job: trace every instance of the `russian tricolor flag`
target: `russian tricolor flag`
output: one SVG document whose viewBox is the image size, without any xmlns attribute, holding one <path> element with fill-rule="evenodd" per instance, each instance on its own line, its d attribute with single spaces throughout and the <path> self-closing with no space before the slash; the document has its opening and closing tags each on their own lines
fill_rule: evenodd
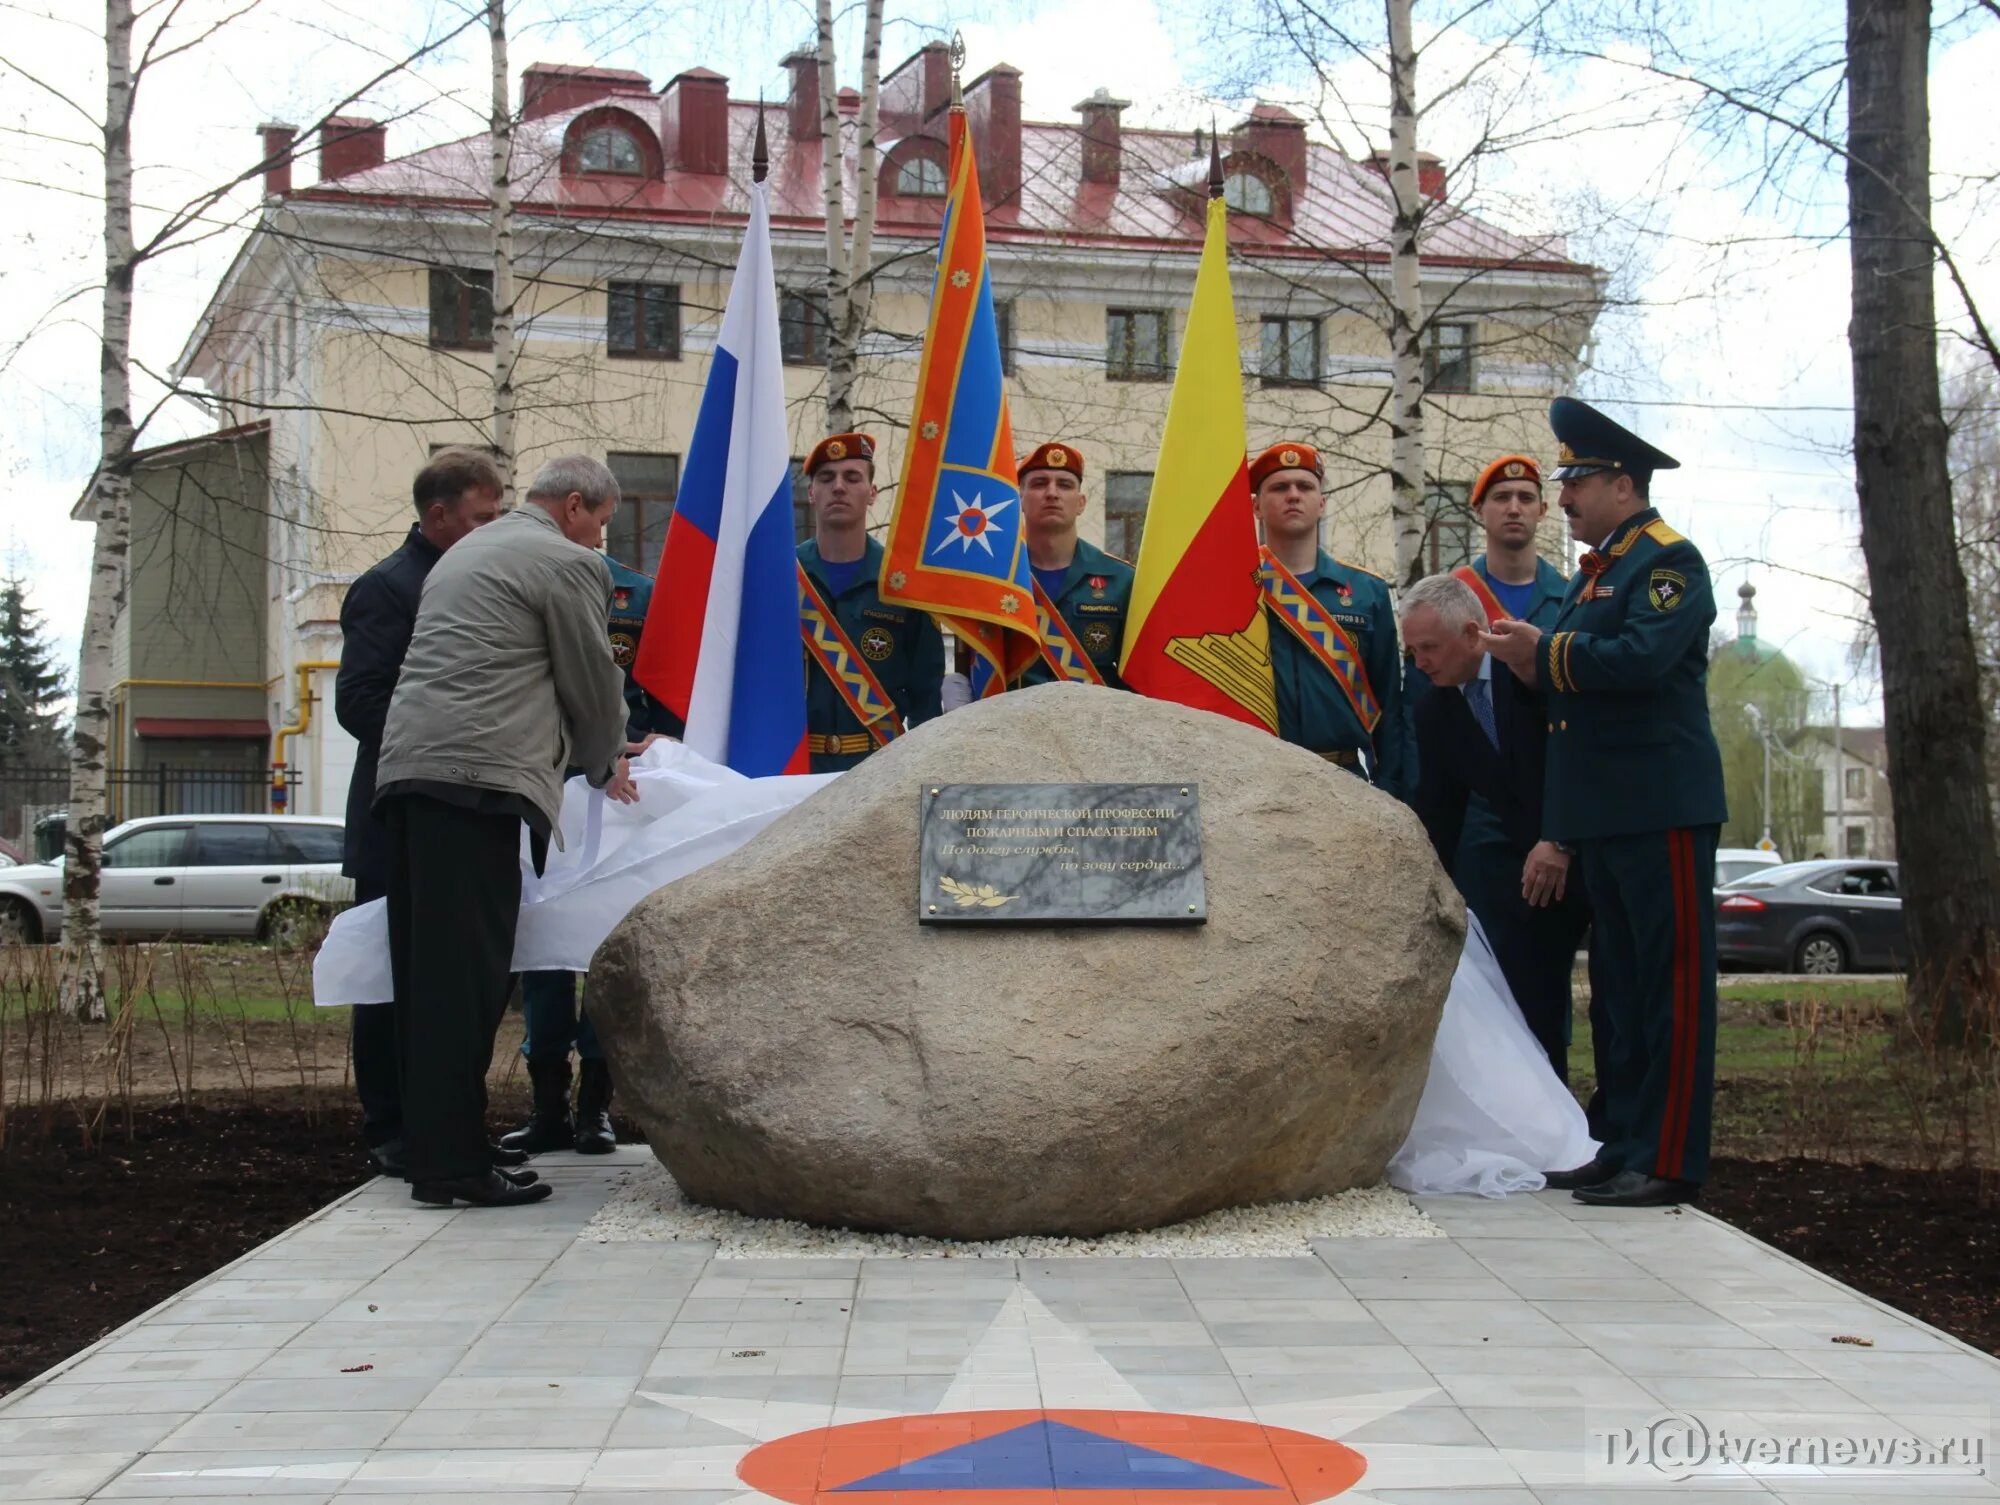
<svg viewBox="0 0 2000 1505">
<path fill-rule="evenodd" d="M 748 227 L 718 337 L 652 599 L 633 668 L 640 684 L 686 721 L 685 742 L 696 753 L 751 777 L 807 772 L 804 672 L 777 299 L 770 245 L 766 184 L 753 183 Z"/>
</svg>

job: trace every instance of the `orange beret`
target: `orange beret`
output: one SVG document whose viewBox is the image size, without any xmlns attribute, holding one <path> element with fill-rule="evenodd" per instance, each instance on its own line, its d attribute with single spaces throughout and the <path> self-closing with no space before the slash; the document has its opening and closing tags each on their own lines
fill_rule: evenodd
<svg viewBox="0 0 2000 1505">
<path fill-rule="evenodd" d="M 872 463 L 875 455 L 875 442 L 871 435 L 856 432 L 833 435 L 823 440 L 810 452 L 805 465 L 805 475 L 810 479 L 826 464 L 857 458 Z"/>
<path fill-rule="evenodd" d="M 1081 482 L 1084 472 L 1084 458 L 1073 445 L 1061 441 L 1042 444 L 1017 462 L 1017 476 L 1024 478 L 1030 471 L 1045 469 L 1069 471 Z"/>
<path fill-rule="evenodd" d="M 1469 494 L 1469 506 L 1476 510 L 1492 485 L 1504 480 L 1529 480 L 1540 490 L 1542 477 L 1538 463 L 1531 457 L 1511 453 L 1495 459 L 1485 467 L 1474 482 Z"/>
<path fill-rule="evenodd" d="M 1254 493 L 1271 474 L 1280 470 L 1293 469 L 1308 470 L 1323 481 L 1324 471 L 1319 452 L 1312 446 L 1301 442 L 1287 441 L 1271 447 L 1253 459 L 1249 469 L 1249 480 Z"/>
</svg>

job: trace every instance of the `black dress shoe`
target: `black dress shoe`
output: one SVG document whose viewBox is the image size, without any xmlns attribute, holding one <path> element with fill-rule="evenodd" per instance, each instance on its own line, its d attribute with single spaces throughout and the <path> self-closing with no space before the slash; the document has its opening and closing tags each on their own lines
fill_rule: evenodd
<svg viewBox="0 0 2000 1505">
<path fill-rule="evenodd" d="M 398 1137 L 367 1147 L 367 1154 L 370 1161 L 382 1175 L 399 1179 L 405 1178 L 406 1171 L 404 1141 Z"/>
<path fill-rule="evenodd" d="M 531 1169 L 522 1169 L 500 1166 L 496 1166 L 493 1173 L 516 1186 L 530 1186 L 539 1181 L 539 1173 Z"/>
<path fill-rule="evenodd" d="M 474 1206 L 491 1207 L 523 1205 L 546 1199 L 553 1189 L 546 1184 L 520 1185 L 497 1170 L 490 1170 L 482 1175 L 413 1183 L 411 1194 L 413 1200 L 428 1205 L 449 1207 L 457 1200 Z"/>
<path fill-rule="evenodd" d="M 493 1144 L 491 1148 L 491 1163 L 496 1167 L 511 1167 L 523 1165 L 530 1157 L 528 1151 L 514 1148 L 501 1144 Z"/>
<path fill-rule="evenodd" d="M 1545 1173 L 1546 1188 L 1553 1190 L 1571 1190 L 1598 1185 L 1610 1179 L 1615 1173 L 1612 1167 L 1601 1160 L 1594 1159 L 1570 1170 L 1549 1171 Z"/>
<path fill-rule="evenodd" d="M 1574 1201 L 1594 1206 L 1643 1208 L 1680 1205 L 1695 1200 L 1700 1189 L 1697 1183 L 1653 1177 L 1639 1171 L 1626 1170 L 1597 1185 L 1580 1188 L 1571 1192 Z"/>
</svg>

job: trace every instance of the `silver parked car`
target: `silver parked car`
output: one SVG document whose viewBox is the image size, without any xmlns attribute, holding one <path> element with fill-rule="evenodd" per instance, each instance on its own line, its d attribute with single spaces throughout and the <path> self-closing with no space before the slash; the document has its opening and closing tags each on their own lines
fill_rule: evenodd
<svg viewBox="0 0 2000 1505">
<path fill-rule="evenodd" d="M 103 932 L 122 936 L 257 937 L 281 942 L 298 937 L 353 900 L 353 882 L 340 874 L 343 828 L 340 819 L 298 816 L 185 815 L 141 818 L 121 824 L 105 836 L 100 892 Z M 62 921 L 62 862 L 0 868 L 0 941 L 32 943 L 59 937 Z"/>
<path fill-rule="evenodd" d="M 1766 868 L 1715 889 L 1718 962 L 1726 969 L 1772 968 L 1810 975 L 1901 970 L 1909 958 L 1895 863 L 1860 860 L 1816 860 Z"/>
</svg>

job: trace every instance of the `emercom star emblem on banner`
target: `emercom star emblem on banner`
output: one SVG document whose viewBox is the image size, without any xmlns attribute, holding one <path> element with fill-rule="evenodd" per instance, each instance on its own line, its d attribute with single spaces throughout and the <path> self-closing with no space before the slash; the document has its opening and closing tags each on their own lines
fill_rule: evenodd
<svg viewBox="0 0 2000 1505">
<path fill-rule="evenodd" d="M 1001 597 L 1000 604 L 1002 611 L 1011 614 L 1020 609 L 1020 600 L 1017 596 L 1010 593 Z"/>
<path fill-rule="evenodd" d="M 950 280 L 953 287 L 962 289 L 968 286 L 972 279 L 970 273 L 963 269 L 953 271 Z"/>
<path fill-rule="evenodd" d="M 939 436 L 939 425 L 934 421 L 927 421 L 922 424 L 920 431 L 921 437 L 926 441 L 934 440 Z"/>
<path fill-rule="evenodd" d="M 904 571 L 898 570 L 891 573 L 889 583 L 892 590 L 900 591 L 907 585 L 907 576 Z"/>
<path fill-rule="evenodd" d="M 994 519 L 1014 503 L 1015 498 L 1009 497 L 989 507 L 982 504 L 980 493 L 976 492 L 970 502 L 954 491 L 951 499 L 957 510 L 952 522 L 952 529 L 938 544 L 932 553 L 940 554 L 955 542 L 959 545 L 963 554 L 968 554 L 975 543 L 991 558 L 995 553 L 986 535 Z"/>
</svg>

